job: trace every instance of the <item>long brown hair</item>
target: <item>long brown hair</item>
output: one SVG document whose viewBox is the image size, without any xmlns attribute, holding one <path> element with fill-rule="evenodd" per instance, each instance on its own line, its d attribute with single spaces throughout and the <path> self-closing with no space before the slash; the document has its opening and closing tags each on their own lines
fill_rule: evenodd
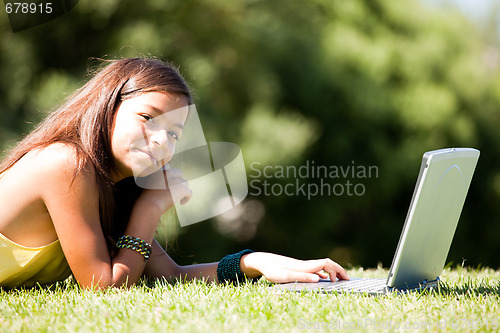
<svg viewBox="0 0 500 333">
<path fill-rule="evenodd" d="M 189 103 L 193 103 L 189 87 L 176 68 L 170 64 L 156 59 L 144 58 L 128 58 L 117 60 L 103 61 L 103 67 L 82 87 L 75 92 L 62 106 L 52 113 L 35 128 L 32 132 L 19 142 L 0 165 L 0 173 L 10 168 L 27 153 L 32 150 L 44 148 L 54 143 L 63 143 L 73 146 L 76 152 L 78 165 L 75 176 L 89 163 L 94 168 L 99 192 L 99 209 L 101 225 L 108 247 L 112 254 L 114 233 L 116 235 L 115 211 L 114 188 L 112 177 L 116 167 L 114 163 L 111 147 L 111 139 L 114 116 L 121 101 L 146 92 L 165 92 L 183 95 L 187 97 Z"/>
</svg>

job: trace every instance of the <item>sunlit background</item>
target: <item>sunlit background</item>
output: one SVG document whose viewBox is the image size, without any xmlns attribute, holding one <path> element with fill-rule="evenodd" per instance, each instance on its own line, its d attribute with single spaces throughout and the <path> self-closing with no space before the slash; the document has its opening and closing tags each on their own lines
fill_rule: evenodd
<svg viewBox="0 0 500 333">
<path fill-rule="evenodd" d="M 169 252 L 182 264 L 217 260 L 224 255 L 246 247 L 304 258 L 329 256 L 343 265 L 389 266 L 406 216 L 422 155 L 425 151 L 454 146 L 479 148 L 482 153 L 452 246 L 448 261 L 451 265 L 490 266 L 499 268 L 500 238 L 500 1 L 360 0 L 261 1 L 257 0 L 144 0 L 81 0 L 71 11 L 45 24 L 13 33 L 5 10 L 0 12 L 0 148 L 4 153 L 45 116 L 88 79 L 86 73 L 95 63 L 92 58 L 116 58 L 134 56 L 154 56 L 176 63 L 193 88 L 199 115 L 207 140 L 234 142 L 240 146 L 247 170 L 248 181 L 254 184 L 244 202 L 231 211 L 211 220 L 184 227 L 166 222 L 159 231 L 160 236 L 168 239 Z M 377 176 L 361 177 L 357 174 L 338 177 L 281 177 L 280 168 L 297 168 L 313 164 L 330 168 L 377 167 Z M 362 184 L 363 195 L 338 194 L 305 196 L 299 191 L 291 195 L 277 191 L 289 184 L 321 184 L 321 180 L 330 184 Z M 265 196 L 263 181 L 276 190 Z"/>
</svg>

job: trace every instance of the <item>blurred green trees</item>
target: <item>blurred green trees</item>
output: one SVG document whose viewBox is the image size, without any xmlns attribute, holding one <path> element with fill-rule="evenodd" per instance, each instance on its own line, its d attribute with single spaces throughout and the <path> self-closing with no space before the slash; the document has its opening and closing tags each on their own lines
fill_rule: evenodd
<svg viewBox="0 0 500 333">
<path fill-rule="evenodd" d="M 500 54 L 498 40 L 490 30 L 484 39 L 474 25 L 455 12 L 427 8 L 418 1 L 356 0 L 266 1 L 252 0 L 226 1 L 211 0 L 81 1 L 72 11 L 53 21 L 29 30 L 12 33 L 5 12 L 0 14 L 0 144 L 4 151 L 26 133 L 46 114 L 86 80 L 85 73 L 94 58 L 111 58 L 144 55 L 170 60 L 178 65 L 195 91 L 198 110 L 208 141 L 233 141 L 242 147 L 249 179 L 255 185 L 245 202 L 233 212 L 212 221 L 174 230 L 179 250 L 173 256 L 182 263 L 216 260 L 225 253 L 245 246 L 304 258 L 331 256 L 340 263 L 373 266 L 380 260 L 386 266 L 390 265 L 410 200 L 422 156 L 425 151 L 452 146 L 478 147 L 482 153 L 448 260 L 460 263 L 464 257 L 468 264 L 499 266 L 500 204 L 500 116 Z M 266 176 L 255 170 L 270 167 L 304 166 L 308 163 L 323 166 L 377 166 L 377 177 L 359 179 L 322 179 L 331 183 L 350 181 L 364 185 L 364 195 L 316 195 L 308 199 L 303 195 L 264 195 L 256 189 L 265 182 L 284 186 L 298 180 Z M 301 184 L 321 184 L 321 178 L 298 179 Z"/>
</svg>

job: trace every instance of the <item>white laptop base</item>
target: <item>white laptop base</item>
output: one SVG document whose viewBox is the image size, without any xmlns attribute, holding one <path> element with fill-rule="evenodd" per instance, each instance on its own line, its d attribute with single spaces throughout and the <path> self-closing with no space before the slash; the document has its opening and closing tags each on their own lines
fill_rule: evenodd
<svg viewBox="0 0 500 333">
<path fill-rule="evenodd" d="M 279 290 L 310 291 L 332 293 L 336 292 L 341 293 L 345 292 L 350 293 L 363 293 L 371 295 L 382 295 L 394 292 L 421 291 L 426 290 L 437 290 L 439 283 L 439 278 L 430 282 L 423 281 L 419 285 L 403 289 L 398 289 L 387 286 L 387 278 L 350 278 L 350 280 L 339 280 L 332 282 L 328 279 L 323 279 L 316 283 L 292 283 L 278 284 L 273 287 Z"/>
<path fill-rule="evenodd" d="M 439 282 L 439 275 L 443 269 L 462 209 L 479 156 L 479 151 L 471 148 L 450 148 L 426 152 L 423 157 L 419 175 L 405 222 L 387 279 L 366 279 L 352 278 L 346 281 L 339 280 L 334 282 L 326 279 L 316 283 L 294 283 L 278 284 L 273 287 L 280 290 L 342 292 L 356 292 L 372 294 L 383 294 L 394 291 L 422 290 L 436 288 Z"/>
</svg>

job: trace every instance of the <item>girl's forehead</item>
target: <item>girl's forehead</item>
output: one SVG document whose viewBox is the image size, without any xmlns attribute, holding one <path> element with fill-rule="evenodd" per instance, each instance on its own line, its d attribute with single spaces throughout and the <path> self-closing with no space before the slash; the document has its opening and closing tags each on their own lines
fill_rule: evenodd
<svg viewBox="0 0 500 333">
<path fill-rule="evenodd" d="M 179 94 L 175 94 L 164 92 L 145 92 L 130 98 L 126 100 L 130 103 L 138 103 L 147 105 L 153 107 L 158 111 L 164 113 L 173 110 L 175 110 L 188 105 L 188 100 L 186 96 Z"/>
<path fill-rule="evenodd" d="M 188 115 L 189 110 L 192 105 L 188 105 L 188 101 L 185 96 L 178 94 L 172 94 L 161 92 L 146 92 L 123 100 L 119 106 L 118 113 L 123 109 L 133 113 L 142 112 L 146 113 L 154 118 L 158 121 L 170 121 L 174 120 L 181 123 L 185 121 Z"/>
</svg>

